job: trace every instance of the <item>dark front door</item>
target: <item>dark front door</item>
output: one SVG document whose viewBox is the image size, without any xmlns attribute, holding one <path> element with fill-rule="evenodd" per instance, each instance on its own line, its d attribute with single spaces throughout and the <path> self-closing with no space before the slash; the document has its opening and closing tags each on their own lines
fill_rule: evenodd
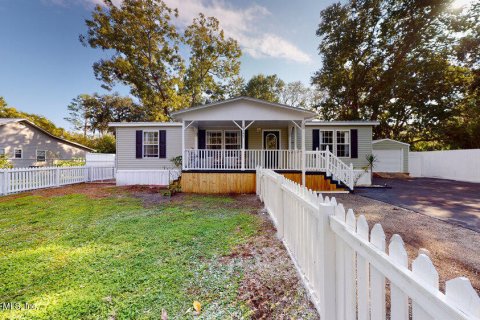
<svg viewBox="0 0 480 320">
<path fill-rule="evenodd" d="M 264 167 L 267 168 L 276 169 L 278 166 L 278 151 L 280 147 L 280 132 L 271 130 L 272 131 L 263 131 L 263 146 L 265 155 L 264 156 Z"/>
</svg>

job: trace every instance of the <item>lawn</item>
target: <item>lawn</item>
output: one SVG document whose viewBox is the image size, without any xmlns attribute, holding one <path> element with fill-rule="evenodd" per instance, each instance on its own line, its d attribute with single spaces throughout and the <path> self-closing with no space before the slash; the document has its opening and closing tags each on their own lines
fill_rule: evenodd
<svg viewBox="0 0 480 320">
<path fill-rule="evenodd" d="M 238 206 L 232 205 L 233 199 L 228 197 L 182 196 L 180 201 L 168 201 L 162 204 L 146 207 L 140 198 L 118 192 L 113 187 L 110 196 L 98 197 L 76 193 L 52 196 L 30 195 L 0 201 L 0 241 L 2 248 L 0 255 L 0 273 L 2 277 L 0 291 L 0 302 L 21 303 L 21 310 L 0 310 L 0 318 L 57 319 L 131 319 L 159 319 L 162 309 L 168 311 L 169 319 L 193 317 L 192 301 L 199 300 L 202 304 L 202 312 L 199 318 L 238 318 L 249 317 L 250 309 L 244 301 L 238 299 L 238 289 L 243 273 L 241 266 L 230 263 L 222 263 L 220 257 L 230 255 L 235 248 L 249 241 L 260 227 L 260 217 L 250 213 L 254 208 L 248 205 Z M 24 302 L 34 306 L 34 310 L 25 310 Z"/>
</svg>

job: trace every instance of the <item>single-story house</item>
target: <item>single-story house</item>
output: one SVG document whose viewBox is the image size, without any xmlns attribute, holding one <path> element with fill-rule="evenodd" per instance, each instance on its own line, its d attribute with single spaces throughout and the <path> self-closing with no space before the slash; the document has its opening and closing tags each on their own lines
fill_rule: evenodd
<svg viewBox="0 0 480 320">
<path fill-rule="evenodd" d="M 181 185 L 184 192 L 215 193 L 246 193 L 255 191 L 255 170 L 257 166 L 272 169 L 293 180 L 319 191 L 351 190 L 360 175 L 364 184 L 370 184 L 369 174 L 362 174 L 367 163 L 365 156 L 372 153 L 372 127 L 379 123 L 368 121 L 324 121 L 314 120 L 316 113 L 307 110 L 247 97 L 239 97 L 231 99 L 181 110 L 173 113 L 172 117 L 175 122 L 122 122 L 109 124 L 116 130 L 117 155 L 116 159 L 117 175 L 117 184 L 155 184 L 155 179 L 161 176 L 165 169 L 175 167 L 172 159 L 181 156 L 182 162 Z"/>
<path fill-rule="evenodd" d="M 373 155 L 376 155 L 377 161 L 374 165 L 373 171 L 376 172 L 399 173 L 409 173 L 409 155 L 410 145 L 406 143 L 395 140 L 389 139 L 381 139 L 372 141 Z"/>
<path fill-rule="evenodd" d="M 55 136 L 26 119 L 10 118 L 0 118 L 0 155 L 5 155 L 10 161 L 15 168 L 37 166 L 52 166 L 56 160 L 70 160 L 74 158 L 85 158 L 87 153 L 94 150 L 77 143 Z"/>
</svg>

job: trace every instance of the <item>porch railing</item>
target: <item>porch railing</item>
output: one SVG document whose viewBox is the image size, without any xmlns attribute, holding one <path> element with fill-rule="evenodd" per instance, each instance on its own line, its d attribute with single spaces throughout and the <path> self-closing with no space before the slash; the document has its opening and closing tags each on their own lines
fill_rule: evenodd
<svg viewBox="0 0 480 320">
<path fill-rule="evenodd" d="M 302 150 L 272 150 L 250 149 L 242 151 L 237 149 L 233 150 L 223 149 L 186 149 L 184 155 L 185 158 L 183 162 L 184 170 L 254 170 L 259 166 L 266 169 L 281 170 L 302 170 Z M 305 171 L 325 172 L 327 176 L 332 176 L 333 180 L 341 181 L 351 189 L 353 189 L 354 179 L 353 167 L 347 165 L 332 153 L 328 150 L 323 151 L 305 151 Z"/>
</svg>

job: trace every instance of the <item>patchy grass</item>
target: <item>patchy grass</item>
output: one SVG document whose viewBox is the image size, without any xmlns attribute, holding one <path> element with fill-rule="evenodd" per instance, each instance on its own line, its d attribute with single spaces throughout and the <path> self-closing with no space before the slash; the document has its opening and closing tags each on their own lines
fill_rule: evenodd
<svg viewBox="0 0 480 320">
<path fill-rule="evenodd" d="M 260 218 L 249 213 L 256 208 L 248 204 L 240 206 L 234 204 L 235 199 L 226 197 L 182 196 L 180 201 L 173 200 L 153 207 L 144 208 L 140 199 L 129 196 L 126 192 L 112 193 L 102 198 L 94 198 L 84 194 L 69 194 L 46 197 L 37 195 L 14 197 L 0 203 L 0 241 L 2 248 L 0 255 L 0 272 L 2 279 L 0 290 L 0 302 L 12 302 L 35 304 L 35 310 L 0 310 L 0 319 L 13 318 L 44 319 L 99 319 L 159 318 L 162 308 L 168 311 L 169 319 L 193 317 L 192 302 L 198 299 L 203 305 L 202 318 L 247 318 L 252 314 L 247 304 L 237 297 L 244 269 L 236 263 L 221 264 L 219 257 L 231 254 L 235 248 L 248 242 L 259 229 L 261 224 Z"/>
</svg>

